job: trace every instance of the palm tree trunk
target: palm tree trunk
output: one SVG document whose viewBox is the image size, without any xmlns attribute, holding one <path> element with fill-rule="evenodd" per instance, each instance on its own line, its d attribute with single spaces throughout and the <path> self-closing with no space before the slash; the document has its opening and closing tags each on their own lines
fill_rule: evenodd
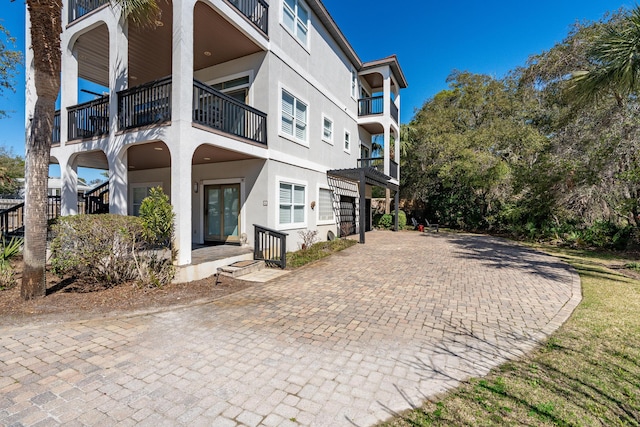
<svg viewBox="0 0 640 427">
<path fill-rule="evenodd" d="M 60 50 L 61 18 L 61 0 L 27 0 L 31 25 L 31 47 L 33 51 L 34 83 L 36 91 L 36 100 L 26 143 L 26 166 L 25 219 L 24 268 L 21 289 L 21 295 L 24 300 L 46 295 L 45 273 L 47 224 L 47 186 L 55 102 L 60 88 L 61 55 Z"/>
</svg>

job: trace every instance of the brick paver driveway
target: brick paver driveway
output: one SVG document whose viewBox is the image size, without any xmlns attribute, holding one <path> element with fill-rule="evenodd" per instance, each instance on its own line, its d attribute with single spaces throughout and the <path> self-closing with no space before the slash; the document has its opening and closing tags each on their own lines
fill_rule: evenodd
<svg viewBox="0 0 640 427">
<path fill-rule="evenodd" d="M 468 377 L 481 375 L 504 360 L 520 356 L 563 323 L 580 300 L 579 279 L 574 271 L 556 259 L 498 239 L 470 235 L 375 232 L 367 233 L 367 242 L 281 278 L 207 304 L 130 317 L 0 329 L 0 424 L 11 425 L 221 425 L 325 425 L 370 425 Z"/>
</svg>

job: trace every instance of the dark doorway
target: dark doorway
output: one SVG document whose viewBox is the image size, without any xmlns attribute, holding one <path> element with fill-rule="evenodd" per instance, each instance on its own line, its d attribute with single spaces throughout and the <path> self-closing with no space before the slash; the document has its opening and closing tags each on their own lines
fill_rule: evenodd
<svg viewBox="0 0 640 427">
<path fill-rule="evenodd" d="M 340 236 L 343 237 L 350 235 L 356 234 L 356 224 L 355 197 L 344 196 L 340 196 Z"/>
</svg>

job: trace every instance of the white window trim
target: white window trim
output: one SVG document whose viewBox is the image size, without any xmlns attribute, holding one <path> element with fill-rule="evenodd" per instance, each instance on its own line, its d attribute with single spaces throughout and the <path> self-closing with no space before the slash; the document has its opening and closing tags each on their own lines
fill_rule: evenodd
<svg viewBox="0 0 640 427">
<path fill-rule="evenodd" d="M 164 192 L 163 182 L 144 182 L 140 183 L 129 183 L 129 191 L 128 214 L 133 216 L 133 196 L 135 188 L 150 188 L 161 187 Z"/>
<path fill-rule="evenodd" d="M 276 230 L 282 230 L 303 229 L 307 228 L 308 220 L 308 211 L 307 206 L 309 202 L 308 199 L 309 191 L 308 182 L 284 177 L 276 176 L 275 199 L 275 216 Z M 300 223 L 280 224 L 280 183 L 304 186 L 305 192 L 304 215 L 304 222 Z"/>
<path fill-rule="evenodd" d="M 316 225 L 334 225 L 336 221 L 335 220 L 335 199 L 336 197 L 332 190 L 327 186 L 322 185 L 318 185 L 316 195 L 317 193 L 317 197 L 318 203 L 316 213 Z M 332 220 L 320 220 L 320 205 L 319 207 L 320 199 L 320 190 L 329 190 L 332 194 L 333 202 L 331 208 L 332 216 Z"/>
<path fill-rule="evenodd" d="M 284 9 L 285 5 L 284 0 L 282 0 L 282 5 L 281 5 L 279 14 L 281 27 L 284 28 L 287 33 L 309 54 L 310 54 L 311 27 L 312 11 L 307 3 L 301 0 L 297 0 L 297 2 L 302 4 L 304 8 L 306 8 L 309 17 L 306 24 L 307 28 L 307 35 L 306 44 L 302 42 L 295 32 L 288 28 L 284 21 Z M 294 14 L 294 29 L 297 22 L 297 14 Z"/>
<path fill-rule="evenodd" d="M 353 144 L 353 141 L 351 137 L 351 132 L 345 129 L 343 136 L 343 151 L 349 154 L 351 154 L 351 148 Z M 349 147 L 347 148 L 345 147 L 346 137 L 348 134 L 349 136 Z"/>
<path fill-rule="evenodd" d="M 278 134 L 279 136 L 306 147 L 309 148 L 310 130 L 310 119 L 311 115 L 310 112 L 311 108 L 309 102 L 299 97 L 292 91 L 282 85 L 279 85 L 279 108 L 278 112 L 279 116 L 278 127 Z M 306 140 L 302 140 L 295 137 L 295 121 L 294 124 L 294 135 L 289 135 L 282 131 L 282 111 L 283 113 L 282 95 L 283 91 L 288 93 L 290 95 L 296 100 L 301 102 L 306 105 L 307 109 L 306 122 Z M 295 113 L 295 105 L 294 107 L 294 115 Z"/>
<path fill-rule="evenodd" d="M 254 74 L 254 70 L 250 70 L 237 73 L 206 81 L 205 84 L 209 86 L 233 80 L 244 77 L 249 77 L 249 82 L 247 86 L 244 85 L 233 88 L 233 90 L 244 88 L 248 88 L 248 105 L 253 105 L 253 92 Z"/>
<path fill-rule="evenodd" d="M 322 117 L 321 138 L 323 141 L 331 145 L 334 145 L 335 133 L 335 124 L 333 120 L 329 117 L 323 113 Z M 327 120 L 331 122 L 331 138 L 327 139 L 324 135 L 324 121 Z"/>
</svg>

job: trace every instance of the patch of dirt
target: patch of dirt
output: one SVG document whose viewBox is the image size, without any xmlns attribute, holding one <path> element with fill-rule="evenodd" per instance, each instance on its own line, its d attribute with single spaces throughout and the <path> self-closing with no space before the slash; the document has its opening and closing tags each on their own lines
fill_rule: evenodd
<svg viewBox="0 0 640 427">
<path fill-rule="evenodd" d="M 0 317 L 3 326 L 8 324 L 17 325 L 38 322 L 54 323 L 130 314 L 141 311 L 154 311 L 193 303 L 210 301 L 243 290 L 253 285 L 249 282 L 224 276 L 217 280 L 215 276 L 187 283 L 166 285 L 160 288 L 142 287 L 135 284 L 127 284 L 111 287 L 89 284 L 69 278 L 59 278 L 47 270 L 47 291 L 46 296 L 27 301 L 23 300 L 20 295 L 21 272 L 22 264 L 21 260 L 15 260 L 14 264 L 16 271 L 16 285 L 7 290 L 0 290 Z"/>
</svg>

